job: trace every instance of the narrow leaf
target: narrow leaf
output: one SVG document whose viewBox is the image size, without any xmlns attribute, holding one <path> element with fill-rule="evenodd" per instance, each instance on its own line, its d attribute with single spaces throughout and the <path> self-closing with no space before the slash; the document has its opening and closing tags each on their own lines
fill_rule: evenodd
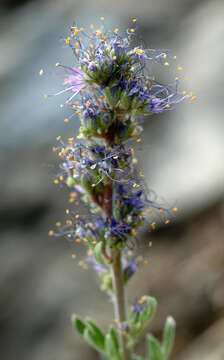
<svg viewBox="0 0 224 360">
<path fill-rule="evenodd" d="M 162 347 L 163 359 L 166 360 L 167 360 L 171 352 L 173 346 L 175 335 L 175 320 L 170 316 L 169 316 L 166 321 L 166 322 L 163 334 L 163 342 Z"/>
<path fill-rule="evenodd" d="M 83 336 L 86 341 L 97 350 L 103 352 L 104 352 L 104 347 L 98 337 L 91 329 L 86 327 L 86 330 L 85 328 Z"/>
<path fill-rule="evenodd" d="M 84 332 L 84 331 L 86 327 L 85 323 L 79 318 L 75 315 L 72 315 L 72 324 L 75 330 L 82 336 L 83 336 Z"/>
<path fill-rule="evenodd" d="M 153 335 L 149 334 L 147 337 L 148 343 L 148 360 L 162 360 L 162 355 L 160 343 L 158 341 Z"/>
<path fill-rule="evenodd" d="M 89 326 L 94 334 L 94 336 L 96 336 L 98 342 L 101 343 L 102 348 L 104 348 L 105 342 L 105 337 L 103 333 L 99 327 L 92 321 L 88 319 L 87 321 L 86 319 L 86 322 Z"/>
</svg>

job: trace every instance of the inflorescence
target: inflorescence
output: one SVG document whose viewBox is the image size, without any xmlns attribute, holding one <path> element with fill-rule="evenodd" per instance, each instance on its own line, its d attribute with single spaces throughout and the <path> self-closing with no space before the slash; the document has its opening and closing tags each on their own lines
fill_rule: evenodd
<svg viewBox="0 0 224 360">
<path fill-rule="evenodd" d="M 156 194 L 152 191 L 146 195 L 143 183 L 143 174 L 135 169 L 135 150 L 130 144 L 131 140 L 135 139 L 137 143 L 141 142 L 140 134 L 143 129 L 140 125 L 142 116 L 148 116 L 172 110 L 181 102 L 186 99 L 196 100 L 195 94 L 180 90 L 182 79 L 178 74 L 170 84 L 163 84 L 149 72 L 152 64 L 157 64 L 166 68 L 177 63 L 176 56 L 169 50 L 147 49 L 132 46 L 135 29 L 136 19 L 133 19 L 132 27 L 128 29 L 125 36 L 120 35 L 118 27 L 112 31 L 105 30 L 102 17 L 102 26 L 95 30 L 92 24 L 88 33 L 82 27 L 72 26 L 70 35 L 64 40 L 66 45 L 71 48 L 75 57 L 76 65 L 71 67 L 56 63 L 61 72 L 52 73 L 63 78 L 63 89 L 54 94 L 46 95 L 48 97 L 65 93 L 69 96 L 61 107 L 67 105 L 71 110 L 71 117 L 78 116 L 81 122 L 80 131 L 77 137 L 68 138 L 66 142 L 62 141 L 61 136 L 57 137 L 58 145 L 52 148 L 58 155 L 61 160 L 60 169 L 54 181 L 56 185 L 63 181 L 71 190 L 69 202 L 78 205 L 78 195 L 90 208 L 91 214 L 88 218 L 73 211 L 65 210 L 69 217 L 64 226 L 60 222 L 56 223 L 57 231 L 50 230 L 49 235 L 63 235 L 73 241 L 87 244 L 90 252 L 87 263 L 91 264 L 101 275 L 107 273 L 107 263 L 110 259 L 106 249 L 135 249 L 132 239 L 136 237 L 138 228 L 144 221 L 147 215 L 155 211 L 163 215 L 165 224 L 169 223 L 169 209 L 158 200 Z M 132 260 L 123 264 L 123 271 L 125 282 L 137 271 L 138 263 L 134 257 Z M 102 265 L 93 258 L 95 247 L 102 243 L 102 251 L 105 257 Z M 182 66 L 175 65 L 177 72 L 181 74 Z M 152 221 L 151 228 L 155 229 L 156 223 Z M 40 76 L 45 73 L 41 69 Z M 173 208 L 174 213 L 179 209 Z M 66 118 L 65 123 L 70 121 Z M 110 288 L 104 285 L 107 290 Z"/>
</svg>

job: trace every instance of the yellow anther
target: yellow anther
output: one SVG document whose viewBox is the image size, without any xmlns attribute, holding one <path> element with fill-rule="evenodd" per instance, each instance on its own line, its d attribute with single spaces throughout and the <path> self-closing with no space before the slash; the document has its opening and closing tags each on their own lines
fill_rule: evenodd
<svg viewBox="0 0 224 360">
<path fill-rule="evenodd" d="M 177 58 L 176 54 L 174 57 L 173 55 L 173 59 L 176 60 Z"/>
<path fill-rule="evenodd" d="M 187 92 L 185 90 L 181 93 L 184 95 L 186 95 Z"/>
<path fill-rule="evenodd" d="M 94 29 L 94 25 L 92 23 L 90 26 L 91 31 L 92 30 Z"/>
<path fill-rule="evenodd" d="M 165 105 L 166 108 L 170 108 L 170 105 L 168 104 Z"/>
<path fill-rule="evenodd" d="M 143 264 L 148 264 L 148 260 L 145 259 L 143 262 Z"/>
<path fill-rule="evenodd" d="M 44 70 L 42 68 L 39 72 L 40 76 L 44 74 Z"/>
<path fill-rule="evenodd" d="M 64 180 L 64 177 L 63 176 L 59 176 L 59 180 L 62 181 Z"/>
<path fill-rule="evenodd" d="M 81 241 L 81 239 L 80 238 L 76 238 L 75 242 L 76 241 L 78 243 L 82 242 Z"/>
<path fill-rule="evenodd" d="M 54 65 L 57 67 L 61 64 L 58 62 Z"/>
<path fill-rule="evenodd" d="M 66 224 L 70 226 L 72 225 L 72 221 L 70 220 L 66 220 Z"/>
<path fill-rule="evenodd" d="M 138 143 L 139 143 L 143 140 L 140 138 L 139 138 L 135 141 Z"/>
<path fill-rule="evenodd" d="M 103 21 L 104 21 L 104 17 L 100 17 L 100 20 Z"/>
<path fill-rule="evenodd" d="M 48 233 L 49 236 L 53 236 L 54 235 L 54 231 L 52 230 L 51 229 Z"/>
<path fill-rule="evenodd" d="M 116 32 L 116 35 L 119 31 L 119 29 L 117 27 L 114 31 L 115 34 Z"/>
<path fill-rule="evenodd" d="M 135 18 L 131 20 L 133 21 L 134 24 L 137 20 L 136 18 Z"/>
<path fill-rule="evenodd" d="M 170 220 L 166 220 L 165 223 L 166 225 L 170 223 Z"/>
<path fill-rule="evenodd" d="M 78 55 L 79 53 L 79 49 L 75 49 L 75 53 Z"/>
<path fill-rule="evenodd" d="M 75 259 L 76 258 L 76 254 L 72 254 L 72 259 Z"/>
<path fill-rule="evenodd" d="M 145 52 L 141 49 L 136 49 L 136 52 L 139 54 L 143 54 Z"/>
<path fill-rule="evenodd" d="M 151 224 L 152 230 L 155 230 L 156 228 L 156 223 L 154 222 Z"/>
<path fill-rule="evenodd" d="M 161 208 L 159 212 L 161 213 L 159 214 L 161 214 L 165 213 L 164 212 Z"/>
<path fill-rule="evenodd" d="M 52 152 L 56 152 L 57 150 L 55 146 L 52 147 Z"/>
<path fill-rule="evenodd" d="M 196 100 L 196 96 L 192 96 L 191 99 L 192 101 Z"/>
<path fill-rule="evenodd" d="M 48 95 L 44 95 L 44 98 L 47 99 L 48 99 Z"/>
<path fill-rule="evenodd" d="M 65 43 L 68 45 L 71 39 L 70 35 L 69 37 L 66 38 Z"/>
<path fill-rule="evenodd" d="M 163 57 L 165 60 L 167 58 L 167 54 L 164 54 Z"/>
<path fill-rule="evenodd" d="M 82 112 L 79 110 L 77 110 L 76 113 L 79 114 Z"/>
<path fill-rule="evenodd" d="M 114 158 L 112 159 L 116 159 L 115 160 L 119 158 L 117 155 L 112 157 Z"/>
<path fill-rule="evenodd" d="M 135 151 L 134 148 L 131 148 L 130 150 L 133 157 L 135 155 Z"/>
<path fill-rule="evenodd" d="M 118 58 L 115 56 L 113 56 L 113 60 L 116 60 Z"/>
<path fill-rule="evenodd" d="M 82 27 L 78 30 L 83 31 L 84 31 L 84 27 Z"/>
<path fill-rule="evenodd" d="M 62 138 L 61 137 L 60 135 L 56 137 L 57 142 L 58 141 Z"/>
<path fill-rule="evenodd" d="M 166 62 L 165 61 L 164 66 L 169 66 L 169 64 L 170 63 Z"/>
<path fill-rule="evenodd" d="M 97 185 L 93 183 L 92 185 L 91 183 L 91 187 L 95 187 Z"/>
<path fill-rule="evenodd" d="M 79 219 L 80 215 L 78 214 L 74 216 L 76 217 L 74 218 Z"/>
<path fill-rule="evenodd" d="M 180 65 L 177 69 L 178 71 L 182 71 L 183 69 Z"/>
<path fill-rule="evenodd" d="M 131 33 L 134 33 L 135 31 L 134 27 L 133 29 L 132 27 L 130 30 Z"/>
<path fill-rule="evenodd" d="M 175 77 L 175 80 L 178 81 L 179 79 L 179 77 Z"/>
<path fill-rule="evenodd" d="M 150 241 L 148 245 L 150 247 L 152 247 L 152 241 Z"/>
<path fill-rule="evenodd" d="M 136 236 L 137 235 L 137 231 L 133 229 L 131 232 L 133 236 Z"/>
<path fill-rule="evenodd" d="M 102 34 L 102 30 L 101 29 L 97 29 L 99 30 L 96 30 L 95 34 L 97 35 L 95 36 L 100 36 Z"/>
<path fill-rule="evenodd" d="M 85 238 L 82 240 L 86 243 L 89 241 L 87 240 L 89 239 Z"/>
<path fill-rule="evenodd" d="M 56 226 L 59 227 L 61 226 L 61 222 L 56 222 Z"/>
<path fill-rule="evenodd" d="M 179 209 L 176 207 L 174 207 L 173 210 L 173 212 L 178 212 Z"/>
<path fill-rule="evenodd" d="M 67 123 L 69 122 L 69 119 L 66 118 L 65 120 L 64 118 L 64 122 Z"/>
<path fill-rule="evenodd" d="M 54 184 L 58 184 L 59 182 L 58 178 L 57 180 L 56 178 L 54 181 Z"/>
<path fill-rule="evenodd" d="M 67 210 L 65 211 L 67 215 L 71 212 L 70 211 L 69 209 L 65 209 Z"/>
</svg>

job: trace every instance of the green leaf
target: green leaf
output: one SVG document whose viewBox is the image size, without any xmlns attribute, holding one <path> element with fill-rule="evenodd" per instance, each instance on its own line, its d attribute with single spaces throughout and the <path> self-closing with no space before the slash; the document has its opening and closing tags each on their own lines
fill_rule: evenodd
<svg viewBox="0 0 224 360">
<path fill-rule="evenodd" d="M 119 342 L 118 336 L 116 331 L 113 326 L 111 326 L 109 332 L 110 335 L 113 342 L 114 346 L 116 350 L 117 351 L 118 351 L 120 347 Z"/>
<path fill-rule="evenodd" d="M 112 327 L 111 327 L 108 334 L 106 336 L 106 343 L 105 341 L 106 352 L 107 356 L 112 360 L 122 360 L 122 358 L 119 345 L 118 337 L 116 332 L 114 328 Z"/>
<path fill-rule="evenodd" d="M 72 320 L 72 324 L 75 330 L 82 336 L 83 336 L 84 332 L 84 331 L 86 327 L 85 323 L 79 318 L 75 315 L 73 313 L 72 317 L 71 322 Z"/>
<path fill-rule="evenodd" d="M 102 254 L 102 249 L 104 245 L 102 241 L 97 243 L 94 249 L 94 257 L 97 262 L 98 263 L 102 265 L 102 266 L 106 266 L 106 264 L 104 258 Z"/>
<path fill-rule="evenodd" d="M 166 321 L 166 322 L 163 334 L 162 352 L 164 360 L 167 360 L 170 354 L 174 343 L 175 333 L 175 326 L 176 328 L 175 320 L 170 316 L 169 316 Z"/>
<path fill-rule="evenodd" d="M 99 342 L 100 343 L 101 343 L 102 348 L 104 348 L 105 342 L 105 337 L 103 333 L 99 327 L 92 321 L 89 319 L 87 320 L 86 321 L 86 322 L 89 326 Z"/>
<path fill-rule="evenodd" d="M 104 347 L 101 342 L 96 333 L 91 330 L 91 329 L 86 327 L 84 331 L 84 332 L 83 336 L 86 341 L 97 350 L 103 352 L 104 352 Z"/>
<path fill-rule="evenodd" d="M 162 360 L 162 355 L 160 343 L 158 341 L 153 335 L 149 334 L 148 336 L 147 334 L 148 346 L 148 360 Z"/>
</svg>

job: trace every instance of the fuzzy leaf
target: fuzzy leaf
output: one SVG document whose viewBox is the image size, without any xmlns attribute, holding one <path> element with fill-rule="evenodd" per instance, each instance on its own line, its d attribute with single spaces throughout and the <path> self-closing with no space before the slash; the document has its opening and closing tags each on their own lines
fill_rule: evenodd
<svg viewBox="0 0 224 360">
<path fill-rule="evenodd" d="M 153 335 L 149 334 L 147 337 L 148 343 L 148 360 L 163 360 L 162 355 L 160 343 L 158 341 Z"/>
<path fill-rule="evenodd" d="M 106 349 L 106 353 L 109 358 L 115 360 L 122 360 L 122 356 L 121 355 L 120 350 L 117 333 L 113 327 L 111 327 L 108 334 L 106 336 L 106 343 L 105 345 Z"/>
<path fill-rule="evenodd" d="M 82 336 L 83 336 L 84 332 L 84 331 L 86 327 L 85 323 L 79 318 L 75 315 L 72 315 L 72 324 L 75 330 Z"/>
<path fill-rule="evenodd" d="M 84 331 L 84 332 L 83 336 L 86 341 L 97 350 L 103 352 L 104 352 L 104 346 L 102 344 L 100 339 L 99 339 L 97 334 L 90 329 L 91 328 L 86 327 Z"/>
<path fill-rule="evenodd" d="M 88 324 L 92 331 L 96 336 L 98 340 L 101 344 L 104 349 L 105 337 L 103 333 L 99 327 L 92 321 L 88 319 L 87 321 L 86 319 L 86 323 Z"/>
<path fill-rule="evenodd" d="M 166 321 L 166 322 L 163 334 L 162 352 L 163 356 L 163 360 L 167 360 L 168 359 L 172 349 L 174 341 L 175 335 L 175 320 L 171 317 L 169 316 Z"/>
</svg>

